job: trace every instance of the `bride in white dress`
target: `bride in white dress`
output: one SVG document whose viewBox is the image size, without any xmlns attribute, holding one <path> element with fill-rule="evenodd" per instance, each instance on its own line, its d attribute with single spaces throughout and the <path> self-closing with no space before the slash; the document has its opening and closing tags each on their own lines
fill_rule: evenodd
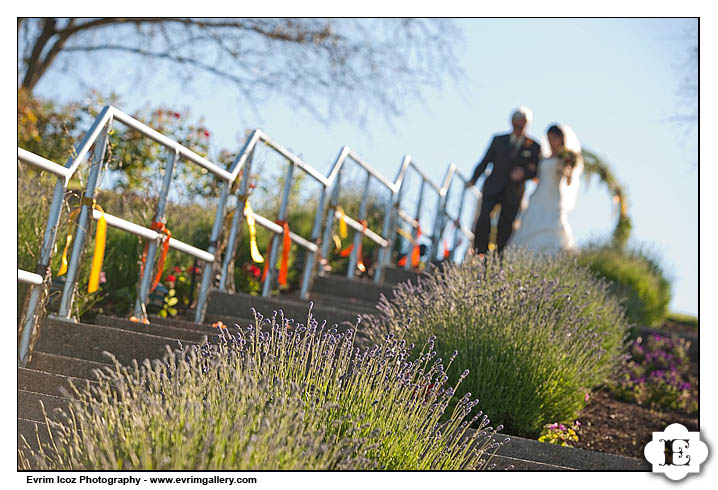
<svg viewBox="0 0 718 490">
<path fill-rule="evenodd" d="M 537 175 L 539 182 L 530 197 L 528 208 L 520 214 L 520 227 L 509 240 L 509 245 L 552 253 L 562 250 L 574 250 L 576 246 L 572 231 L 567 219 L 567 212 L 574 208 L 578 190 L 579 178 L 583 168 L 580 143 L 572 129 L 565 125 L 553 125 L 548 130 L 548 155 L 539 162 Z"/>
</svg>

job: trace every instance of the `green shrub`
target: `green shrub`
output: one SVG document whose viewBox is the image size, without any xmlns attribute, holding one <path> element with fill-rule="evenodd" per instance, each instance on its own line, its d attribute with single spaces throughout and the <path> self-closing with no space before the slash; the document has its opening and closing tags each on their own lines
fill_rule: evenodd
<svg viewBox="0 0 718 490">
<path fill-rule="evenodd" d="M 546 423 L 573 420 L 584 405 L 587 393 L 608 380 L 618 367 L 627 327 L 619 303 L 607 293 L 607 285 L 595 278 L 571 256 L 550 257 L 519 250 L 507 250 L 504 254 L 504 267 L 500 268 L 495 257 L 489 256 L 485 265 L 479 258 L 471 256 L 461 265 L 447 263 L 419 279 L 418 284 L 405 283 L 395 287 L 392 300 L 382 299 L 378 306 L 380 314 L 366 317 L 368 337 L 376 339 L 389 332 L 412 342 L 433 334 L 437 337 L 437 355 L 446 360 L 456 348 L 461 353 L 456 361 L 476 374 L 461 385 L 463 390 L 479 397 L 483 409 L 512 434 L 536 438 Z M 450 368 L 448 375 L 456 375 L 456 368 Z"/>
<path fill-rule="evenodd" d="M 697 329 L 699 324 L 698 321 L 698 317 L 693 315 L 671 312 L 666 315 L 666 320 L 674 323 L 686 326 Z"/>
<path fill-rule="evenodd" d="M 506 441 L 498 443 L 485 415 L 478 431 L 466 431 L 482 414 L 471 415 L 477 402 L 466 396 L 458 401 L 447 424 L 439 424 L 463 377 L 450 386 L 444 365 L 434 357 L 432 338 L 415 358 L 405 341 L 389 338 L 370 349 L 355 348 L 353 330 L 342 333 L 318 325 L 309 313 L 308 326 L 290 323 L 281 316 L 266 320 L 258 316 L 254 326 L 239 328 L 235 335 L 224 329 L 219 343 L 194 346 L 166 354 L 165 359 L 124 368 L 118 364 L 97 375 L 97 386 L 75 390 L 70 414 L 63 412 L 47 425 L 55 441 L 34 452 L 26 444 L 21 453 L 21 467 L 48 470 L 111 469 L 195 470 L 218 469 L 470 469 L 486 467 L 494 451 Z"/>
<path fill-rule="evenodd" d="M 579 262 L 587 266 L 597 275 L 606 279 L 611 282 L 611 291 L 621 299 L 625 308 L 627 317 L 630 323 L 651 326 L 659 325 L 665 318 L 671 297 L 671 286 L 656 258 L 641 250 L 626 251 L 612 247 L 604 247 L 592 246 L 581 251 L 579 255 Z"/>
</svg>

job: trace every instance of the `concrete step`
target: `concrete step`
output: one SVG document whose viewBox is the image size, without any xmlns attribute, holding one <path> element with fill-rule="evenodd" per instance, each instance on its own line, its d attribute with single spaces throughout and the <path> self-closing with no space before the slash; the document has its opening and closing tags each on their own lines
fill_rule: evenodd
<svg viewBox="0 0 718 490">
<path fill-rule="evenodd" d="M 337 309 L 341 309 L 359 314 L 377 314 L 376 304 L 360 300 L 344 297 L 312 293 L 309 299 L 314 305 L 319 307 L 326 306 Z"/>
<path fill-rule="evenodd" d="M 297 322 L 305 324 L 308 316 L 310 300 L 301 300 L 295 297 L 287 296 L 269 297 L 253 296 L 242 293 L 229 293 L 217 291 L 213 291 L 209 294 L 207 313 L 207 321 L 217 317 L 253 318 L 252 308 L 266 317 L 271 317 L 274 311 L 282 310 L 287 318 L 292 318 Z M 313 317 L 321 322 L 326 320 L 328 324 L 341 324 L 345 322 L 355 324 L 357 320 L 357 312 L 324 304 L 315 303 L 312 309 Z"/>
<path fill-rule="evenodd" d="M 389 298 L 393 297 L 392 291 L 393 285 L 389 284 L 378 285 L 372 281 L 365 279 L 355 279 L 351 280 L 343 276 L 334 276 L 318 277 L 314 280 L 310 294 L 310 299 L 322 298 L 322 300 L 332 297 L 344 299 L 354 303 L 373 306 L 377 304 L 382 294 Z"/>
<path fill-rule="evenodd" d="M 64 397 L 32 392 L 18 389 L 17 391 L 18 399 L 18 415 L 27 420 L 44 423 L 44 417 L 42 409 L 43 404 L 49 418 L 54 418 L 59 409 L 67 410 L 70 402 L 70 399 Z"/>
<path fill-rule="evenodd" d="M 560 469 L 564 469 L 588 471 L 651 471 L 651 464 L 644 460 L 583 449 L 566 447 L 541 442 L 534 440 L 511 436 L 500 435 L 495 438 L 500 441 L 510 436 L 510 442 L 499 448 L 497 455 L 514 459 L 523 462 L 529 462 L 533 464 L 546 465 Z"/>
<path fill-rule="evenodd" d="M 158 316 L 149 315 L 150 325 L 163 325 L 177 328 L 181 328 L 193 331 L 208 331 L 207 328 L 213 328 L 210 323 L 206 322 L 199 324 L 195 323 L 194 320 L 195 310 L 189 310 L 185 316 L 167 317 L 163 318 Z"/>
<path fill-rule="evenodd" d="M 48 443 L 50 440 L 45 422 L 43 421 L 32 420 L 22 417 L 18 417 L 17 422 L 17 431 L 18 449 L 24 449 L 25 446 L 22 441 L 23 435 L 31 449 L 37 450 L 39 446 L 38 443 L 38 436 L 41 443 Z"/>
<path fill-rule="evenodd" d="M 424 272 L 410 270 L 408 271 L 401 268 L 393 267 L 386 267 L 384 270 L 384 284 L 394 285 L 403 282 L 410 281 L 415 284 L 418 278 L 421 277 Z"/>
<path fill-rule="evenodd" d="M 133 322 L 127 319 L 102 315 L 96 315 L 95 323 L 99 325 L 140 333 L 200 343 L 206 338 L 216 335 L 216 330 L 209 326 L 203 325 L 197 325 L 193 328 L 185 328 L 172 326 L 151 321 L 150 325 L 137 322 Z"/>
<path fill-rule="evenodd" d="M 96 379 L 92 371 L 112 365 L 106 362 L 98 362 L 75 358 L 36 350 L 33 354 L 30 362 L 28 366 L 29 369 L 71 377 L 92 380 Z"/>
<path fill-rule="evenodd" d="M 134 359 L 139 360 L 161 358 L 166 351 L 165 346 L 169 346 L 174 349 L 179 346 L 178 339 L 147 334 L 122 329 L 49 318 L 43 323 L 35 349 L 39 351 L 73 358 L 105 363 L 109 362 L 109 358 L 102 353 L 106 351 L 114 354 L 120 363 L 127 364 Z M 190 341 L 181 341 L 185 345 L 195 343 Z"/>
<path fill-rule="evenodd" d="M 79 389 L 84 389 L 95 383 L 90 380 L 65 376 L 59 374 L 51 373 L 24 368 L 17 368 L 18 390 L 21 390 L 55 396 L 68 396 L 72 393 L 70 383 L 72 383 Z"/>
</svg>

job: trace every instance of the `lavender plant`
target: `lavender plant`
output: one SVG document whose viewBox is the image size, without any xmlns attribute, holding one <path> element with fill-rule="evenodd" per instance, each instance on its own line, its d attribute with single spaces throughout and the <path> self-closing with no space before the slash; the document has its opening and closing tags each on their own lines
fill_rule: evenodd
<svg viewBox="0 0 718 490">
<path fill-rule="evenodd" d="M 477 374 L 462 383 L 461 393 L 468 392 L 478 395 L 483 409 L 492 415 L 494 422 L 504 424 L 510 433 L 535 438 L 544 425 L 553 421 L 574 419 L 585 404 L 586 395 L 591 389 L 608 381 L 619 365 L 627 327 L 620 304 L 607 291 L 607 286 L 568 255 L 546 256 L 519 250 L 506 250 L 502 266 L 494 256 L 484 262 L 473 256 L 460 265 L 446 263 L 420 279 L 417 284 L 406 283 L 395 287 L 391 301 L 383 297 L 378 306 L 380 314 L 366 316 L 366 335 L 373 340 L 390 333 L 411 343 L 435 334 L 437 355 L 447 358 L 460 352 L 457 361 Z M 452 366 L 448 370 L 448 376 L 455 376 L 459 370 Z"/>
<path fill-rule="evenodd" d="M 446 411 L 465 374 L 450 386 L 446 371 L 451 368 L 452 359 L 444 366 L 434 350 L 434 339 L 430 339 L 415 358 L 412 346 L 390 336 L 370 349 L 355 348 L 353 328 L 341 333 L 316 322 L 310 313 L 306 326 L 278 315 L 266 319 L 257 314 L 255 326 L 237 327 L 234 333 L 225 330 L 219 342 L 168 352 L 162 360 L 124 367 L 115 362 L 115 368 L 98 373 L 97 385 L 86 392 L 75 387 L 70 411 L 47 421 L 54 440 L 35 452 L 27 445 L 21 456 L 22 468 L 52 469 L 486 469 L 494 452 L 506 441 L 498 442 L 486 416 L 474 411 L 477 401 L 465 396 L 456 402 L 450 414 Z M 478 431 L 468 428 L 478 423 Z"/>
</svg>

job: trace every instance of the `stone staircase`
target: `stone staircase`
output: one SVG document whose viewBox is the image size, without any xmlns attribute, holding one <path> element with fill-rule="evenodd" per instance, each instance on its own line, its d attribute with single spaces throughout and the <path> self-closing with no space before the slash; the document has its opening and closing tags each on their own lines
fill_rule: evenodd
<svg viewBox="0 0 718 490">
<path fill-rule="evenodd" d="M 306 324 L 309 302 L 290 296 L 264 298 L 242 294 L 231 294 L 214 291 L 210 294 L 205 325 L 198 325 L 188 320 L 152 318 L 150 326 L 123 319 L 99 315 L 93 325 L 49 318 L 44 321 L 28 368 L 17 368 L 18 420 L 18 447 L 21 447 L 21 434 L 36 448 L 38 436 L 42 442 L 48 439 L 40 403 L 44 404 L 48 414 L 67 406 L 71 393 L 67 390 L 70 380 L 76 385 L 93 382 L 93 370 L 109 365 L 103 351 L 111 352 L 122 364 L 161 357 L 168 346 L 196 344 L 217 335 L 217 330 L 210 325 L 219 320 L 228 325 L 253 323 L 252 307 L 264 316 L 270 316 L 280 308 L 287 317 Z M 503 447 L 493 460 L 497 469 L 532 470 L 587 470 L 650 471 L 650 466 L 646 461 L 584 450 L 554 446 L 511 436 L 511 442 Z M 355 323 L 359 314 L 376 312 L 375 306 L 381 295 L 391 296 L 392 285 L 405 280 L 417 280 L 417 273 L 391 268 L 386 270 L 386 285 L 377 285 L 367 280 L 350 280 L 344 277 L 315 278 L 310 296 L 313 303 L 313 316 L 318 320 L 344 328 Z"/>
</svg>

